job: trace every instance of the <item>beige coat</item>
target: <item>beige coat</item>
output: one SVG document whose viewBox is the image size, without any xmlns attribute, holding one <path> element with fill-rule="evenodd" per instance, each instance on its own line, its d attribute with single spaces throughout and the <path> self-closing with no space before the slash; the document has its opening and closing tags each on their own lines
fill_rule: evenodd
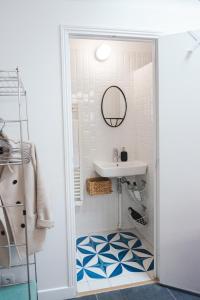
<svg viewBox="0 0 200 300">
<path fill-rule="evenodd" d="M 1 206 L 11 206 L 4 208 L 0 207 L 0 245 L 9 245 L 13 243 L 17 245 L 16 249 L 20 258 L 24 258 L 25 254 L 25 247 L 23 246 L 25 242 L 25 213 L 27 217 L 27 224 L 29 247 L 28 249 L 29 255 L 41 250 L 45 237 L 47 228 L 53 227 L 53 222 L 51 218 L 47 200 L 43 185 L 37 157 L 34 144 L 32 144 L 31 150 L 32 158 L 31 162 L 24 165 L 24 175 L 25 180 L 23 186 L 23 170 L 22 165 L 18 165 L 4 166 L 0 178 L 0 188 Z M 0 265 L 6 266 L 10 264 L 10 247 L 0 248 Z M 24 204 L 26 200 L 26 210 L 25 212 Z"/>
</svg>

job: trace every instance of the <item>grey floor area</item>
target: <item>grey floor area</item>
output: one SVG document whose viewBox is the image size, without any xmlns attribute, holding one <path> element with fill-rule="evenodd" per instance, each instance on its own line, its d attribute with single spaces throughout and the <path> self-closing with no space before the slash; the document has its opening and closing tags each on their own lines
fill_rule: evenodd
<svg viewBox="0 0 200 300">
<path fill-rule="evenodd" d="M 189 293 L 183 292 L 179 290 L 169 288 L 161 286 L 157 284 L 152 284 L 150 285 L 146 285 L 138 287 L 131 288 L 120 290 L 109 292 L 93 295 L 76 298 L 76 300 L 200 300 L 200 297 Z"/>
</svg>

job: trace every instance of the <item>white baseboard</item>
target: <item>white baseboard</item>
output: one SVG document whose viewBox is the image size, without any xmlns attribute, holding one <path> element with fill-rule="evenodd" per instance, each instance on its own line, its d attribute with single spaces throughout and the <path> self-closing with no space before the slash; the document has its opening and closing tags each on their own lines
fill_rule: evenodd
<svg viewBox="0 0 200 300">
<path fill-rule="evenodd" d="M 39 290 L 38 293 L 38 300 L 63 300 L 70 299 L 76 297 L 76 288 L 74 287 L 60 287 L 58 288 L 42 290 Z"/>
</svg>

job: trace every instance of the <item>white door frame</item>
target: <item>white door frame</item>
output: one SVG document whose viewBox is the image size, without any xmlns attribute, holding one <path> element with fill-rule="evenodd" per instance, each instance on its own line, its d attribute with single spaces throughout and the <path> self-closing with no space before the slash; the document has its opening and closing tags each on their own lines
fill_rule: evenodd
<svg viewBox="0 0 200 300">
<path fill-rule="evenodd" d="M 155 235 L 154 242 L 155 260 L 157 257 L 158 248 L 157 243 L 157 238 L 158 222 L 155 221 L 158 219 L 158 172 L 158 125 L 157 118 L 158 120 L 157 82 L 157 38 L 163 34 L 160 32 L 138 31 L 102 28 L 84 27 L 76 27 L 61 25 L 60 31 L 61 33 L 61 47 L 62 81 L 62 97 L 63 119 L 63 130 L 64 152 L 65 182 L 66 223 L 67 231 L 67 269 L 68 287 L 75 288 L 76 291 L 76 243 L 75 236 L 76 238 L 75 223 L 75 206 L 73 184 L 73 150 L 72 127 L 72 111 L 71 88 L 70 59 L 69 41 L 70 37 L 94 38 L 124 40 L 151 40 L 155 42 L 154 67 L 154 113 L 155 117 L 154 128 L 155 154 L 154 160 L 155 164 L 155 176 L 156 174 L 154 209 L 154 231 Z M 156 275 L 157 273 L 157 262 L 156 264 Z"/>
</svg>

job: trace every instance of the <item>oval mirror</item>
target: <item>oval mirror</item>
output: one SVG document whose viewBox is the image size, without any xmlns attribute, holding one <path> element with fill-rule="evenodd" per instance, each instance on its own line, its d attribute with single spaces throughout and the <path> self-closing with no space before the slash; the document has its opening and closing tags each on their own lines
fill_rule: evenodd
<svg viewBox="0 0 200 300">
<path fill-rule="evenodd" d="M 101 106 L 101 110 L 103 118 L 107 125 L 111 127 L 117 127 L 121 125 L 125 118 L 127 110 L 127 103 L 125 95 L 121 89 L 117 86 L 109 86 L 105 91 L 102 98 Z"/>
</svg>

